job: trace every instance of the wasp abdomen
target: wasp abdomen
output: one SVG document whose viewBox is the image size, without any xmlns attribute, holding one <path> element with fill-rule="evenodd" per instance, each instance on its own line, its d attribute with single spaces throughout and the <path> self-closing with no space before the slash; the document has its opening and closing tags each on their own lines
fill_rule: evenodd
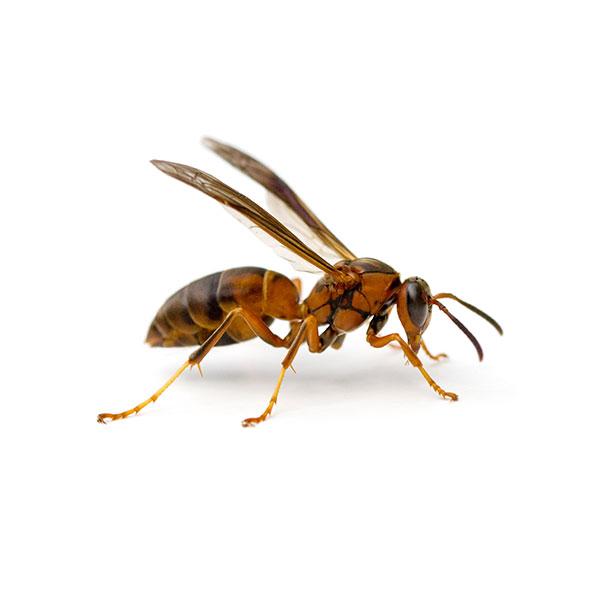
<svg viewBox="0 0 600 600">
<path fill-rule="evenodd" d="M 268 325 L 276 318 L 287 320 L 301 319 L 298 292 L 293 282 L 283 275 L 272 271 L 256 267 L 240 267 L 212 274 L 197 280 L 184 287 L 171 296 L 158 311 L 149 329 L 146 342 L 152 346 L 187 346 L 201 344 L 210 336 L 226 317 L 228 313 L 237 308 L 243 308 L 260 317 Z M 255 334 L 242 319 L 235 319 L 217 345 L 227 345 L 255 338 Z"/>
</svg>

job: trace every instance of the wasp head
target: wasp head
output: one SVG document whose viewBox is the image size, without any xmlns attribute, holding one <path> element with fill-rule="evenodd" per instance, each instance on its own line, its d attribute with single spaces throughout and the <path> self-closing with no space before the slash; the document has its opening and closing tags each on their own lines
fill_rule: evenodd
<svg viewBox="0 0 600 600">
<path fill-rule="evenodd" d="M 502 335 L 503 331 L 499 324 L 491 317 L 473 305 L 458 298 L 454 294 L 442 293 L 432 296 L 429 286 L 422 278 L 412 277 L 407 279 L 402 283 L 398 293 L 397 302 L 398 315 L 407 335 L 409 344 L 413 352 L 417 353 L 421 345 L 421 339 L 430 322 L 433 305 L 437 306 L 469 339 L 476 349 L 479 359 L 483 360 L 483 352 L 479 343 L 472 333 L 438 300 L 442 298 L 448 298 L 454 300 L 486 320 Z"/>
<path fill-rule="evenodd" d="M 432 311 L 431 296 L 429 285 L 422 279 L 418 277 L 412 277 L 405 280 L 402 284 L 398 292 L 397 309 L 400 320 L 406 332 L 411 349 L 416 353 L 420 349 L 422 335 L 429 325 Z"/>
</svg>

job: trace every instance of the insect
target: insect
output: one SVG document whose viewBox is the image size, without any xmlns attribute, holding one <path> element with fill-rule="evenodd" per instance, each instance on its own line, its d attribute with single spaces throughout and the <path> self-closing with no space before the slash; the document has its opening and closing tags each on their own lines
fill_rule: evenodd
<svg viewBox="0 0 600 600">
<path fill-rule="evenodd" d="M 304 301 L 300 300 L 300 283 L 276 272 L 256 267 L 236 268 L 209 275 L 187 285 L 168 298 L 156 315 L 149 329 L 146 341 L 152 346 L 199 346 L 163 385 L 145 401 L 124 412 L 98 414 L 98 422 L 122 419 L 138 412 L 154 401 L 189 367 L 198 366 L 214 347 L 237 343 L 257 337 L 270 345 L 287 349 L 275 388 L 267 407 L 259 416 L 245 419 L 241 424 L 246 427 L 260 423 L 270 415 L 276 403 L 286 371 L 290 368 L 302 344 L 307 343 L 310 352 L 319 353 L 330 347 L 340 349 L 346 335 L 368 321 L 366 340 L 372 347 L 381 348 L 395 342 L 426 381 L 440 396 L 455 402 L 458 396 L 441 388 L 428 373 L 417 355 L 420 349 L 434 361 L 446 355 L 433 355 L 422 340 L 436 306 L 471 340 L 481 361 L 484 353 L 475 337 L 439 300 L 453 299 L 486 320 L 502 335 L 502 328 L 493 318 L 474 306 L 449 293 L 432 294 L 428 284 L 417 276 L 402 280 L 396 270 L 378 259 L 357 257 L 326 227 L 291 188 L 269 168 L 240 150 L 206 137 L 204 144 L 226 161 L 266 188 L 269 212 L 248 198 L 207 173 L 186 165 L 158 160 L 150 161 L 162 172 L 203 192 L 220 203 L 261 238 L 269 243 L 298 270 L 319 273 L 321 277 Z M 379 335 L 394 306 L 406 334 L 406 342 L 399 333 Z M 289 333 L 283 337 L 276 335 L 269 327 L 276 318 L 290 323 Z"/>
</svg>

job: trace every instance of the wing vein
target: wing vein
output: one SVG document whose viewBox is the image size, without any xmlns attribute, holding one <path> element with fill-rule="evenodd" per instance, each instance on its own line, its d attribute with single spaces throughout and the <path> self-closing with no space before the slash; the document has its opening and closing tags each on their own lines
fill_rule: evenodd
<svg viewBox="0 0 600 600">
<path fill-rule="evenodd" d="M 338 259 L 346 259 L 353 260 L 357 257 L 333 234 L 290 187 L 287 183 L 261 162 L 238 149 L 209 138 L 204 138 L 204 144 L 222 158 L 260 184 L 270 192 L 270 196 L 268 200 L 269 208 L 274 209 L 274 198 L 278 199 L 277 208 L 278 215 L 285 225 L 296 231 L 306 244 L 321 254 L 325 254 L 325 248 Z"/>
<path fill-rule="evenodd" d="M 342 274 L 333 266 L 312 249 L 307 246 L 304 242 L 264 209 L 250 199 L 230 187 L 211 175 L 193 167 L 177 163 L 153 159 L 152 164 L 164 173 L 189 185 L 203 192 L 248 221 L 252 223 L 295 255 L 313 266 L 319 271 L 325 272 L 337 279 L 343 278 Z"/>
</svg>

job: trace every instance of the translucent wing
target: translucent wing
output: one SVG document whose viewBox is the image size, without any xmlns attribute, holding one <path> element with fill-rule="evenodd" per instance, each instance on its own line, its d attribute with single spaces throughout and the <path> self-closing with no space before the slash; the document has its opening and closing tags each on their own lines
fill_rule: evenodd
<svg viewBox="0 0 600 600">
<path fill-rule="evenodd" d="M 290 207 L 286 204 L 277 196 L 268 190 L 266 196 L 267 207 L 272 215 L 283 223 L 298 237 L 307 245 L 328 261 L 334 264 L 345 257 L 338 252 L 334 250 L 327 244 L 302 220 L 298 214 L 292 211 Z"/>
<path fill-rule="evenodd" d="M 245 224 L 262 239 L 269 238 L 269 245 L 275 246 L 279 253 L 291 262 L 297 268 L 314 272 L 324 272 L 339 280 L 344 280 L 344 275 L 332 265 L 307 246 L 294 234 L 265 210 L 248 198 L 209 174 L 189 166 L 165 161 L 153 160 L 152 164 L 165 173 L 201 191 L 215 199 L 230 211 L 239 220 Z"/>
<path fill-rule="evenodd" d="M 260 227 L 254 224 L 250 219 L 228 206 L 224 206 L 225 210 L 245 226 L 264 243 L 275 251 L 281 257 L 291 264 L 295 270 L 314 274 L 321 273 L 322 269 L 318 268 L 285 246 Z"/>
<path fill-rule="evenodd" d="M 318 218 L 288 185 L 270 169 L 252 157 L 233 147 L 209 138 L 204 138 L 205 145 L 231 164 L 265 187 L 269 191 L 268 200 L 269 207 L 277 217 L 309 246 L 323 256 L 332 257 L 333 262 L 342 259 L 354 260 L 356 257 Z"/>
</svg>

